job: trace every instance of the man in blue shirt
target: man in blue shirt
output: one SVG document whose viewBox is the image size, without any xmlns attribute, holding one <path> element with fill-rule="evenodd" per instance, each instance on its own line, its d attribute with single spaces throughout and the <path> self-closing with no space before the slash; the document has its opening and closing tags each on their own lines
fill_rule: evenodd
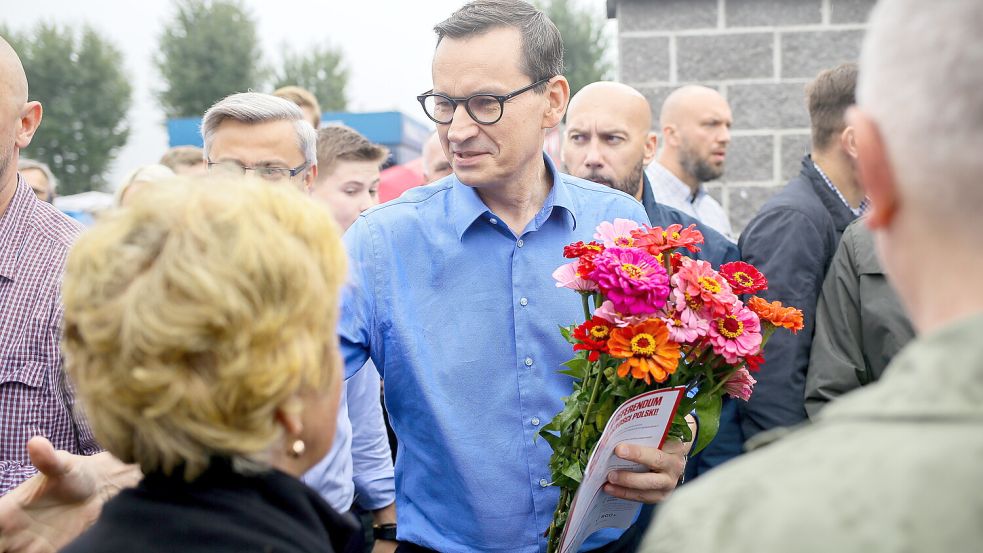
<svg viewBox="0 0 983 553">
<path fill-rule="evenodd" d="M 362 214 L 344 237 L 351 257 L 352 276 L 339 330 L 347 375 L 356 373 L 370 357 L 385 379 L 386 402 L 400 445 L 396 465 L 399 540 L 403 551 L 499 551 L 537 553 L 545 549 L 544 533 L 557 503 L 558 490 L 550 486 L 549 445 L 535 435 L 562 407 L 562 397 L 571 393 L 571 380 L 556 371 L 573 353 L 556 328 L 583 318 L 578 295 L 556 287 L 550 273 L 563 262 L 563 245 L 591 238 L 598 223 L 619 217 L 646 222 L 646 213 L 637 201 L 621 192 L 559 173 L 542 151 L 546 131 L 561 122 L 570 88 L 562 75 L 562 44 L 556 27 L 538 10 L 523 2 L 487 0 L 469 3 L 436 27 L 438 41 L 432 68 L 433 90 L 419 97 L 429 117 L 437 123 L 438 134 L 455 174 Z M 681 475 L 688 445 L 670 441 L 663 450 L 623 444 L 616 453 L 650 467 L 649 473 L 612 473 L 604 490 L 615 496 L 653 503 L 669 495 Z M 615 551 L 623 530 L 608 529 L 593 536 L 584 548 Z"/>
</svg>

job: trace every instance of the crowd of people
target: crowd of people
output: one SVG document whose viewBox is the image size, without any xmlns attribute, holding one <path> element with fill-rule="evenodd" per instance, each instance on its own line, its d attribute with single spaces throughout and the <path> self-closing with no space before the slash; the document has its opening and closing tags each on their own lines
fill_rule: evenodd
<svg viewBox="0 0 983 553">
<path fill-rule="evenodd" d="M 555 327 L 578 319 L 581 305 L 550 278 L 565 244 L 591 241 L 598 223 L 623 218 L 661 227 L 695 225 L 706 241 L 694 256 L 715 265 L 744 259 L 768 275 L 764 298 L 803 308 L 804 331 L 771 338 L 750 400 L 724 402 L 718 435 L 703 452 L 690 456 L 691 443 L 669 440 L 660 448 L 620 443 L 614 454 L 646 469 L 608 473 L 604 493 L 644 504 L 631 527 L 602 529 L 587 540 L 582 551 L 973 551 L 983 544 L 980 453 L 983 448 L 983 294 L 972 284 L 983 269 L 982 187 L 983 107 L 983 5 L 974 0 L 950 0 L 930 6 L 916 0 L 880 0 L 872 13 L 859 62 L 823 69 L 804 90 L 812 140 L 800 173 L 765 203 L 739 236 L 705 185 L 725 172 L 733 116 L 724 95 L 696 83 L 675 89 L 662 104 L 656 126 L 647 97 L 621 82 L 592 82 L 570 97 L 559 31 L 539 9 L 521 0 L 473 0 L 437 24 L 431 89 L 418 98 L 437 129 L 420 152 L 426 183 L 377 208 L 380 169 L 390 153 L 347 126 L 321 125 L 318 99 L 300 87 L 222 97 L 202 115 L 203 148 L 175 147 L 155 163 L 134 169 L 116 191 L 116 207 L 101 214 L 88 230 L 52 206 L 58 181 L 46 165 L 19 155 L 44 128 L 17 52 L 0 42 L 0 551 L 541 552 L 558 495 L 547 470 L 551 448 L 536 434 L 561 407 L 571 381 L 556 371 L 570 349 Z M 560 160 L 543 153 L 547 131 L 563 126 Z"/>
</svg>

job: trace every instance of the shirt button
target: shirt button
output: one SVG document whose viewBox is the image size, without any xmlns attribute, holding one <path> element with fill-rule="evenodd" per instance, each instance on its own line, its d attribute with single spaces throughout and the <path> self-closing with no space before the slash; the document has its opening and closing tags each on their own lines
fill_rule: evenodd
<svg viewBox="0 0 983 553">
<path fill-rule="evenodd" d="M 541 487 L 545 488 L 549 486 L 549 481 L 546 479 L 544 478 L 540 480 L 539 483 Z"/>
<path fill-rule="evenodd" d="M 528 299 L 524 297 L 520 298 L 519 302 L 521 306 L 527 306 L 528 304 Z"/>
<path fill-rule="evenodd" d="M 527 367 L 531 367 L 533 364 L 533 360 L 531 357 L 527 357 L 526 359 L 525 357 L 524 363 Z"/>
<path fill-rule="evenodd" d="M 520 248 L 524 246 L 524 242 L 522 239 L 518 239 L 516 244 L 518 248 L 519 247 Z"/>
<path fill-rule="evenodd" d="M 538 417 L 533 417 L 531 420 L 531 424 L 534 426 L 539 426 L 541 421 L 540 420 Z"/>
<path fill-rule="evenodd" d="M 496 218 L 490 218 L 489 221 L 492 225 L 496 225 L 498 222 Z"/>
</svg>

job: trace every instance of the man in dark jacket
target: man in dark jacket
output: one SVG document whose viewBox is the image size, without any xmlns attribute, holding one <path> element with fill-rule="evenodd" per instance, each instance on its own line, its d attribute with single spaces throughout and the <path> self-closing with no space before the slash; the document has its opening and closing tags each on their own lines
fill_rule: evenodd
<svg viewBox="0 0 983 553">
<path fill-rule="evenodd" d="M 651 130 L 651 107 L 646 98 L 630 86 L 615 82 L 595 82 L 584 87 L 571 99 L 567 112 L 567 122 L 563 143 L 562 160 L 571 174 L 623 191 L 641 201 L 652 225 L 665 227 L 675 223 L 686 226 L 694 223 L 703 234 L 705 242 L 695 257 L 709 262 L 717 269 L 721 264 L 741 259 L 736 245 L 715 230 L 679 210 L 658 202 L 644 169 L 656 156 L 657 137 Z M 738 418 L 736 401 L 725 397 L 718 434 L 708 447 L 688 461 L 685 478 L 691 479 L 740 454 L 744 441 Z"/>
<path fill-rule="evenodd" d="M 855 169 L 856 152 L 853 131 L 844 121 L 845 110 L 855 102 L 856 64 L 845 64 L 821 73 L 806 89 L 812 129 L 812 153 L 803 159 L 801 172 L 778 193 L 768 200 L 742 233 L 739 244 L 744 260 L 754 265 L 767 276 L 770 288 L 761 294 L 770 301 L 776 300 L 802 309 L 805 316 L 805 328 L 797 334 L 776 333 L 764 349 L 765 362 L 756 376 L 758 382 L 750 401 L 742 406 L 744 436 L 749 439 L 764 430 L 795 425 L 807 419 L 804 403 L 805 380 L 814 330 L 816 304 L 825 275 L 844 230 L 867 206 L 857 180 Z"/>
<path fill-rule="evenodd" d="M 812 420 L 825 405 L 839 396 L 879 379 L 886 367 L 901 348 L 914 338 L 914 331 L 897 295 L 877 258 L 872 233 L 861 219 L 847 226 L 828 272 L 816 308 L 814 341 L 806 381 L 805 407 Z"/>
</svg>

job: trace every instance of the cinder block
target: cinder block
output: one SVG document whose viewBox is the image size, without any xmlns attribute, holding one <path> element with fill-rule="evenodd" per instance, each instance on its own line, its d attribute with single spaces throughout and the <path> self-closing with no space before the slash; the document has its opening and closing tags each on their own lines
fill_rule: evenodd
<svg viewBox="0 0 983 553">
<path fill-rule="evenodd" d="M 727 182 L 772 182 L 774 173 L 773 169 L 774 161 L 774 136 L 733 136 L 728 147 L 724 172 L 722 179 Z"/>
<path fill-rule="evenodd" d="M 831 22 L 835 24 L 840 23 L 866 23 L 869 17 L 870 12 L 876 2 L 875 0 L 830 0 L 830 8 Z"/>
<path fill-rule="evenodd" d="M 864 32 L 857 30 L 842 31 L 792 32 L 781 34 L 781 78 L 813 78 L 822 70 L 847 62 L 855 62 L 858 58 Z"/>
<path fill-rule="evenodd" d="M 732 85 L 728 86 L 728 98 L 733 114 L 733 124 L 735 129 L 774 129 L 809 128 L 809 119 L 804 97 L 804 85 L 800 83 L 777 83 L 775 84 L 762 84 Z"/>
<path fill-rule="evenodd" d="M 623 81 L 643 83 L 655 81 L 668 82 L 670 77 L 669 37 L 622 37 L 620 43 L 619 48 L 621 64 L 621 76 Z"/>
<path fill-rule="evenodd" d="M 729 211 L 729 215 L 735 235 L 739 235 L 765 202 L 782 188 L 780 186 L 729 186 L 727 190 Z"/>
<path fill-rule="evenodd" d="M 681 36 L 677 38 L 677 72 L 679 81 L 709 81 L 725 79 L 771 78 L 774 72 L 773 51 L 773 33 L 741 33 L 735 34 L 692 36 Z"/>
<path fill-rule="evenodd" d="M 781 170 L 782 183 L 786 182 L 800 173 L 801 167 L 803 157 L 811 151 L 811 136 L 807 133 L 801 134 L 797 133 L 782 136 L 780 142 L 780 156 L 782 165 Z"/>
<path fill-rule="evenodd" d="M 718 18 L 718 0 L 619 0 L 617 7 L 617 15 L 619 32 L 636 31 L 658 31 L 687 29 L 716 28 Z"/>
<path fill-rule="evenodd" d="M 821 0 L 731 0 L 726 3 L 725 16 L 725 27 L 772 26 L 814 24 L 822 23 Z"/>
</svg>

